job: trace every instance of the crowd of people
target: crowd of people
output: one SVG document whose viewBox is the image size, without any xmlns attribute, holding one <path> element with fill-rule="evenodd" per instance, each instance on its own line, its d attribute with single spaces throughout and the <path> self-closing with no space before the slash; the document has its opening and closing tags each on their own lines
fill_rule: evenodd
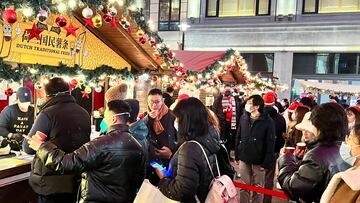
<svg viewBox="0 0 360 203">
<path fill-rule="evenodd" d="M 123 84 L 110 88 L 105 94 L 106 106 L 103 120 L 100 126 L 102 135 L 90 141 L 91 125 L 90 115 L 78 105 L 70 94 L 68 85 L 62 78 L 53 78 L 44 86 L 47 100 L 31 125 L 20 133 L 25 139 L 22 143 L 23 150 L 29 154 L 34 154 L 29 182 L 34 191 L 38 194 L 38 203 L 70 202 L 133 202 L 144 179 L 148 179 L 150 183 L 158 187 L 162 194 L 168 198 L 185 203 L 205 202 L 214 176 L 227 175 L 232 179 L 249 185 L 272 189 L 278 184 L 292 202 L 356 202 L 360 200 L 360 106 L 344 107 L 331 98 L 328 103 L 318 105 L 311 93 L 291 104 L 286 98 L 279 102 L 275 92 L 270 91 L 260 95 L 250 95 L 246 98 L 227 84 L 211 106 L 205 106 L 196 95 L 180 90 L 177 98 L 174 98 L 174 88 L 168 87 L 165 93 L 156 88 L 149 91 L 147 97 L 147 111 L 141 114 L 139 101 L 135 99 L 126 99 L 127 86 Z M 240 202 L 272 203 L 271 196 L 240 189 L 239 194 Z M 6 108 L 0 115 L 0 133 L 8 137 L 13 136 L 7 124 L 17 125 L 10 122 L 11 115 Z M 32 98 L 28 96 L 28 90 L 20 90 L 17 95 L 18 103 L 13 107 L 24 113 L 24 102 L 31 102 Z M 41 140 L 39 134 L 46 134 L 45 138 Z M 236 169 L 235 174 L 229 161 Z"/>
</svg>

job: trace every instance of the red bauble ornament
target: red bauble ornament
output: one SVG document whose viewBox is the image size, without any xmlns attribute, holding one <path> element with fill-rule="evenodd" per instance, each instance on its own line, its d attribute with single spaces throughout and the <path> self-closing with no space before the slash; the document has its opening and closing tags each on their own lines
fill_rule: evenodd
<svg viewBox="0 0 360 203">
<path fill-rule="evenodd" d="M 146 37 L 142 36 L 144 37 L 139 38 L 139 42 L 142 44 L 145 44 L 147 40 Z"/>
<path fill-rule="evenodd" d="M 28 40 L 30 41 L 31 39 L 36 38 L 38 40 L 40 40 L 41 36 L 40 38 L 40 34 L 43 30 L 42 29 L 38 29 L 35 24 L 34 22 L 32 28 L 33 29 L 26 29 L 26 32 L 30 33 L 29 34 Z"/>
<path fill-rule="evenodd" d="M 70 36 L 68 35 L 74 35 L 72 36 L 76 37 L 76 31 L 80 28 L 78 27 L 74 27 L 72 23 L 69 23 L 71 24 L 67 27 L 64 27 L 64 28 L 67 32 L 66 37 Z"/>
<path fill-rule="evenodd" d="M 113 17 L 109 14 L 105 14 L 104 13 L 103 18 L 106 23 L 110 23 L 112 21 Z"/>
<path fill-rule="evenodd" d="M 58 16 L 56 19 L 55 23 L 56 21 L 56 23 L 59 27 L 63 27 L 66 26 L 67 22 L 67 19 L 63 16 Z"/>
<path fill-rule="evenodd" d="M 17 20 L 18 19 L 16 11 L 12 9 L 7 9 L 3 11 L 2 14 L 2 18 L 6 23 L 11 24 L 15 23 Z"/>
<path fill-rule="evenodd" d="M 85 26 L 90 26 L 88 27 L 94 28 L 94 26 L 93 22 L 91 18 L 83 18 L 84 22 L 85 22 Z"/>
<path fill-rule="evenodd" d="M 9 97 L 13 95 L 14 92 L 12 88 L 8 88 L 5 92 L 5 95 L 9 96 Z"/>
<path fill-rule="evenodd" d="M 156 82 L 158 78 L 157 76 L 153 76 L 152 79 L 155 83 Z"/>
<path fill-rule="evenodd" d="M 145 117 L 144 113 L 140 113 L 138 116 L 139 119 L 143 119 Z"/>
</svg>

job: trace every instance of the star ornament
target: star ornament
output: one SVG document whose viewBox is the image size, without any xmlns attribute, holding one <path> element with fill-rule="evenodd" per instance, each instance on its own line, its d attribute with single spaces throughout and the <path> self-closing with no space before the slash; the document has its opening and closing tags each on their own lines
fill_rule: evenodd
<svg viewBox="0 0 360 203">
<path fill-rule="evenodd" d="M 70 36 L 68 35 L 74 35 L 72 36 L 76 37 L 76 31 L 80 28 L 78 27 L 73 26 L 73 25 L 71 22 L 70 25 L 68 27 L 64 27 L 64 28 L 67 32 L 66 37 Z"/>
<path fill-rule="evenodd" d="M 26 31 L 29 35 L 28 40 L 29 41 L 34 38 L 37 38 L 35 39 L 39 40 L 41 39 L 40 34 L 43 30 L 42 29 L 38 29 L 35 24 L 34 22 L 33 25 L 31 29 L 26 29 Z"/>
<path fill-rule="evenodd" d="M 91 18 L 83 18 L 83 19 L 85 23 L 85 27 L 88 26 L 92 28 L 94 28 L 94 26 L 93 22 Z"/>
<path fill-rule="evenodd" d="M 119 22 L 119 20 L 118 20 L 114 17 L 113 17 L 110 23 L 111 28 L 112 27 L 116 27 Z"/>
<path fill-rule="evenodd" d="M 84 91 L 81 91 L 82 95 L 82 99 L 83 98 L 87 97 L 85 98 L 89 99 L 89 94 Z"/>
</svg>

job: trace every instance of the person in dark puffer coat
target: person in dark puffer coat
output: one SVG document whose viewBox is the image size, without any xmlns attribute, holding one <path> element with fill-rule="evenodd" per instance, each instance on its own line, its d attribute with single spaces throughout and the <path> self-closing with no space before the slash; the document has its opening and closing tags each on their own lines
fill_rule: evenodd
<svg viewBox="0 0 360 203">
<path fill-rule="evenodd" d="M 79 203 L 132 203 L 145 176 L 145 157 L 141 146 L 131 134 L 126 123 L 129 116 L 130 107 L 126 102 L 119 100 L 115 100 L 108 103 L 105 113 L 105 121 L 109 127 L 107 134 L 97 138 L 85 144 L 75 151 L 71 153 L 66 153 L 50 142 L 42 143 L 32 137 L 29 141 L 30 147 L 37 151 L 36 155 L 46 166 L 58 172 L 65 173 L 76 171 L 82 173 L 81 191 Z"/>
<path fill-rule="evenodd" d="M 205 106 L 197 98 L 189 98 L 179 102 L 174 111 L 175 116 L 177 117 L 179 129 L 178 134 L 179 142 L 183 144 L 173 156 L 170 162 L 169 170 L 172 172 L 165 177 L 161 171 L 155 170 L 161 179 L 158 186 L 162 193 L 169 198 L 178 201 L 188 203 L 196 203 L 195 195 L 202 202 L 204 202 L 209 191 L 209 187 L 213 178 L 201 148 L 195 143 L 185 141 L 194 140 L 198 142 L 203 146 L 216 177 L 217 175 L 215 157 L 220 148 L 219 140 L 215 138 L 214 132 L 209 132 L 208 114 Z"/>
<path fill-rule="evenodd" d="M 344 171 L 350 167 L 341 157 L 339 152 L 340 144 L 344 140 L 347 133 L 347 120 L 345 112 L 341 106 L 335 103 L 325 103 L 315 108 L 311 114 L 310 120 L 315 127 L 314 132 L 316 136 L 317 145 L 305 154 L 302 162 L 297 162 L 294 154 L 285 154 L 279 158 L 279 173 L 278 180 L 283 190 L 292 200 L 306 202 L 319 202 L 322 195 L 332 177 L 339 172 Z"/>
</svg>

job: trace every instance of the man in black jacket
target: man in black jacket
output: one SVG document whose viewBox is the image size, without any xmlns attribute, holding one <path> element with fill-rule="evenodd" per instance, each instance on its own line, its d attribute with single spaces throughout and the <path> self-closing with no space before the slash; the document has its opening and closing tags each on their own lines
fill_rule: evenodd
<svg viewBox="0 0 360 203">
<path fill-rule="evenodd" d="M 43 106 L 28 135 L 33 136 L 38 131 L 39 131 L 47 135 L 46 141 L 54 144 L 67 153 L 72 152 L 77 149 L 82 145 L 90 140 L 90 134 L 91 130 L 90 117 L 86 110 L 75 103 L 75 99 L 69 94 L 69 86 L 62 78 L 52 78 L 45 86 L 45 90 L 48 100 Z M 71 173 L 60 175 L 47 167 L 42 163 L 37 155 L 34 156 L 29 182 L 33 190 L 39 195 L 38 202 L 43 203 L 52 202 L 67 202 L 71 203 L 76 201 L 76 194 L 80 177 L 80 173 Z M 23 142 L 23 148 L 26 153 L 35 154 L 34 150 L 30 149 L 27 142 Z"/>
<path fill-rule="evenodd" d="M 30 146 L 37 151 L 37 155 L 46 166 L 62 173 L 75 172 L 84 172 L 82 178 L 80 202 L 123 203 L 130 203 L 134 200 L 136 193 L 144 178 L 145 174 L 145 157 L 141 146 L 131 134 L 128 125 L 126 124 L 130 114 L 130 107 L 126 102 L 119 100 L 108 102 L 108 106 L 104 114 L 106 123 L 109 127 L 107 134 L 87 143 L 72 153 L 66 153 L 50 142 L 43 143 L 33 138 L 29 140 Z"/>
<path fill-rule="evenodd" d="M 236 139 L 236 143 L 235 158 L 238 165 L 239 163 L 239 173 L 241 181 L 247 184 L 262 187 L 264 187 L 265 181 L 265 169 L 269 169 L 273 166 L 274 162 L 275 129 L 273 121 L 268 114 L 263 112 L 264 102 L 260 95 L 254 95 L 249 97 L 246 103 L 245 108 L 246 112 L 241 116 Z M 263 194 L 254 193 L 250 197 L 250 191 L 244 190 L 240 190 L 240 202 L 263 202 Z"/>
<path fill-rule="evenodd" d="M 175 150 L 176 144 L 176 130 L 174 126 L 175 117 L 173 114 L 164 103 L 163 98 L 162 91 L 156 88 L 149 91 L 148 96 L 148 107 L 147 116 L 144 117 L 145 124 L 147 125 L 149 132 L 148 140 L 149 142 L 149 154 L 148 161 L 152 161 L 155 160 L 161 164 L 167 167 L 170 158 Z M 147 170 L 147 178 L 156 186 L 159 180 L 159 179 L 150 165 Z"/>
</svg>

